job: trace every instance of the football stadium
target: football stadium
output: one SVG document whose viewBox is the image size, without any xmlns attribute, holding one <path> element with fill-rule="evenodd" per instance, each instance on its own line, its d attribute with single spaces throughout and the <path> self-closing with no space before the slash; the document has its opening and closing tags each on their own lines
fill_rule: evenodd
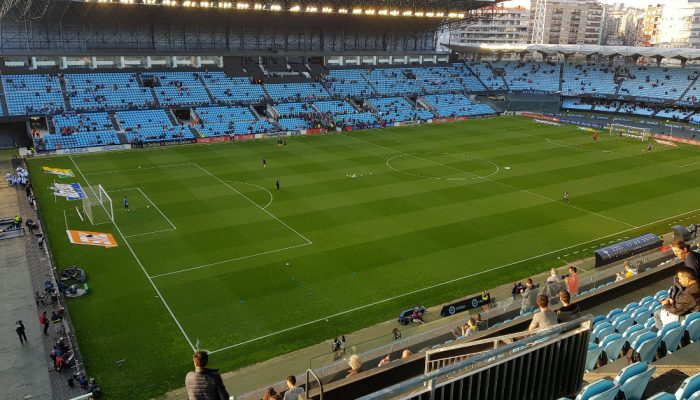
<svg viewBox="0 0 700 400">
<path fill-rule="evenodd" d="M 700 7 L 692 0 L 616 2 L 605 0 L 270 1 L 164 0 L 0 0 L 0 163 L 7 179 L 0 184 L 3 329 L 2 399 L 253 399 L 685 400 L 700 399 L 700 253 L 697 233 L 700 211 Z"/>
</svg>

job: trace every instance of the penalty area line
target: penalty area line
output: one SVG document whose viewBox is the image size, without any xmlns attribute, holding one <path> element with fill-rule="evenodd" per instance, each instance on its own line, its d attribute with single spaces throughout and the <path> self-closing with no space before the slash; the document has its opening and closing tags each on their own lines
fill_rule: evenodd
<svg viewBox="0 0 700 400">
<path fill-rule="evenodd" d="M 295 326 L 280 330 L 248 340 L 214 350 L 209 351 L 210 354 L 235 348 L 300 328 L 322 322 L 328 319 L 352 313 L 360 310 L 391 301 L 407 296 L 429 290 L 473 277 L 495 271 L 556 253 L 590 243 L 652 225 L 687 214 L 699 211 L 700 208 L 654 221 L 639 226 L 621 231 L 601 237 L 576 244 L 530 257 L 492 268 L 442 282 L 377 301 L 333 314 L 300 324 Z"/>
</svg>

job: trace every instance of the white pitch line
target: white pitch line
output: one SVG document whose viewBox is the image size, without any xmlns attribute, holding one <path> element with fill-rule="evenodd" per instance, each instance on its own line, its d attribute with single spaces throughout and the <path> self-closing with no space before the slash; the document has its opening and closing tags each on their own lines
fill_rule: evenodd
<svg viewBox="0 0 700 400">
<path fill-rule="evenodd" d="M 225 181 L 223 182 L 232 183 L 238 183 L 252 186 L 263 190 L 267 192 L 270 198 L 267 204 L 261 208 L 265 209 L 271 204 L 273 200 L 273 196 L 271 192 L 267 189 L 261 186 L 254 184 L 246 182 L 240 181 Z"/>
<path fill-rule="evenodd" d="M 453 169 L 460 172 L 503 186 L 545 199 L 556 204 L 561 204 L 584 212 L 590 214 L 633 228 L 636 228 L 636 226 L 614 218 L 579 207 L 568 203 L 564 203 L 540 194 L 533 192 L 529 190 L 516 187 L 506 183 L 477 175 L 450 165 L 447 165 L 422 157 L 391 148 L 343 134 L 340 135 L 393 151 L 398 153 L 407 155 L 430 162 L 434 164 Z"/>
<path fill-rule="evenodd" d="M 174 271 L 150 276 L 152 278 L 157 278 L 191 271 L 210 267 L 223 264 L 242 260 L 283 251 L 306 246 L 307 246 L 313 243 L 304 243 L 296 245 L 290 246 L 283 248 L 267 251 L 250 255 L 243 256 L 201 265 L 197 266 Z"/>
<path fill-rule="evenodd" d="M 168 312 L 174 321 L 186 340 L 193 352 L 197 350 L 187 335 L 182 326 L 175 316 L 169 305 L 167 303 L 152 279 L 147 272 L 143 264 L 138 257 L 126 238 L 124 236 L 117 224 L 113 222 L 114 227 L 122 238 L 124 242 L 146 277 Z M 90 187 L 89 182 L 76 163 L 69 154 L 69 158 L 80 174 L 87 185 Z"/>
<path fill-rule="evenodd" d="M 196 163 L 192 163 L 197 167 L 213 178 L 229 188 L 247 200 L 261 210 L 296 234 L 304 240 L 310 244 L 314 243 L 283 221 L 259 205 L 239 191 L 227 183 Z"/>
<path fill-rule="evenodd" d="M 215 350 L 209 351 L 209 353 L 214 353 L 234 348 L 286 332 L 317 323 L 326 321 L 328 319 L 351 313 L 357 311 L 380 304 L 395 300 L 407 296 L 466 279 L 486 273 L 495 271 L 520 263 L 525 262 L 562 251 L 617 235 L 648 226 L 654 225 L 663 221 L 693 212 L 699 212 L 700 208 L 673 216 L 661 219 L 645 224 L 608 235 L 569 246 L 513 262 L 489 269 L 467 275 L 408 292 L 384 299 L 348 310 L 343 311 L 327 316 L 323 317 L 281 330 L 277 331 Z"/>
<path fill-rule="evenodd" d="M 134 171 L 138 171 L 154 169 L 167 168 L 181 166 L 190 165 L 194 164 L 191 161 L 186 163 L 174 164 L 154 166 L 151 167 L 126 169 L 122 170 L 105 171 L 85 174 L 84 176 L 88 176 L 108 174 L 127 172 Z"/>
<path fill-rule="evenodd" d="M 167 229 L 165 229 L 154 231 L 142 233 L 134 234 L 130 235 L 126 235 L 123 237 L 128 238 L 137 237 L 142 236 L 160 233 L 164 232 L 168 232 L 176 230 L 177 229 L 171 228 Z"/>
</svg>

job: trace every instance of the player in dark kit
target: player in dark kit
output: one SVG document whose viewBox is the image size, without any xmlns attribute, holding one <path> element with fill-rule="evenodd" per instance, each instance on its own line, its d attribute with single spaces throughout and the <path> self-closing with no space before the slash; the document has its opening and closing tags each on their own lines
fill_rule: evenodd
<svg viewBox="0 0 700 400">
<path fill-rule="evenodd" d="M 124 208 L 127 211 L 129 211 L 129 205 L 128 200 L 126 196 L 125 195 L 123 200 Z"/>
<path fill-rule="evenodd" d="M 278 178 L 275 183 L 276 189 L 278 191 L 280 191 L 280 181 Z"/>
<path fill-rule="evenodd" d="M 265 157 L 264 159 L 263 157 L 262 162 L 263 167 L 266 167 L 267 163 L 267 161 Z"/>
</svg>

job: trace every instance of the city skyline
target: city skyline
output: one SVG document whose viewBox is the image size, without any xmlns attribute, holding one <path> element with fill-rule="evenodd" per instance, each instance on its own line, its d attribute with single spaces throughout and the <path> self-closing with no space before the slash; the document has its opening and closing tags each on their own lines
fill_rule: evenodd
<svg viewBox="0 0 700 400">
<path fill-rule="evenodd" d="M 608 4 L 610 5 L 615 4 L 625 4 L 625 6 L 629 6 L 633 5 L 637 8 L 645 8 L 649 5 L 652 4 L 664 3 L 669 0 L 640 0 L 598 0 L 599 3 Z M 518 6 L 529 7 L 531 3 L 531 0 L 512 0 L 501 4 L 507 7 L 514 7 Z"/>
</svg>

